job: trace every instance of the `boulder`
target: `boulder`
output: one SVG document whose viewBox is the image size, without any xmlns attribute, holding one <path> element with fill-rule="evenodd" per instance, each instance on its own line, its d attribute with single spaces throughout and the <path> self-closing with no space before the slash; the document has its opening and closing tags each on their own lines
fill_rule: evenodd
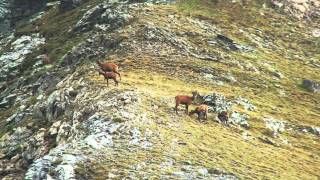
<svg viewBox="0 0 320 180">
<path fill-rule="evenodd" d="M 227 101 L 225 97 L 221 94 L 214 93 L 211 95 L 206 95 L 202 97 L 203 103 L 209 105 L 209 109 L 215 112 L 217 112 L 226 111 L 230 109 L 232 105 L 232 103 Z"/>
<path fill-rule="evenodd" d="M 239 97 L 233 101 L 235 102 L 235 103 L 243 106 L 245 110 L 254 111 L 257 109 L 256 106 L 255 106 L 248 100 L 244 98 L 240 97 Z"/>
<path fill-rule="evenodd" d="M 239 113 L 240 112 L 234 111 L 231 114 L 231 115 L 229 119 L 231 123 L 239 125 L 242 127 L 247 128 L 251 127 L 250 126 L 247 120 L 248 120 L 249 116 L 248 118 L 248 115 Z"/>
<path fill-rule="evenodd" d="M 267 117 L 269 118 L 264 118 L 265 124 L 266 122 L 266 127 L 272 131 L 273 135 L 273 136 L 277 136 L 280 133 L 285 131 L 285 122 L 283 121 L 278 120 L 271 117 Z"/>
<path fill-rule="evenodd" d="M 320 91 L 320 82 L 319 82 L 312 80 L 306 79 L 304 80 L 303 81 L 302 86 L 308 90 L 309 91 L 315 93 L 319 93 Z"/>
</svg>

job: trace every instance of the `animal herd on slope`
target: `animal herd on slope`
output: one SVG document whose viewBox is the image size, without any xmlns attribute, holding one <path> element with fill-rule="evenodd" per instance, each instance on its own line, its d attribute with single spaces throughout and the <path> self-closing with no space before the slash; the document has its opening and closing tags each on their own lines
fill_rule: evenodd
<svg viewBox="0 0 320 180">
<path fill-rule="evenodd" d="M 192 116 L 193 114 L 197 114 L 198 116 L 198 120 L 200 120 L 202 115 L 204 120 L 208 120 L 208 106 L 205 104 L 201 104 L 197 106 L 194 110 L 188 111 L 189 105 L 194 104 L 195 99 L 199 96 L 199 92 L 195 91 L 193 93 L 192 91 L 192 96 L 182 95 L 177 95 L 175 98 L 175 102 L 176 104 L 174 109 L 175 109 L 176 114 L 178 114 L 178 108 L 180 104 L 185 106 L 186 110 L 185 111 L 187 115 Z M 96 63 L 101 68 L 97 70 L 101 76 L 102 75 L 103 75 L 105 80 L 107 80 L 107 87 L 109 87 L 109 79 L 112 79 L 115 83 L 116 86 L 118 86 L 119 82 L 117 78 L 118 75 L 120 79 L 121 82 L 121 74 L 120 76 L 118 65 L 114 63 L 105 62 L 101 62 L 97 60 Z M 228 115 L 226 111 L 221 111 L 223 112 L 218 113 L 218 118 L 223 125 L 228 125 Z"/>
</svg>

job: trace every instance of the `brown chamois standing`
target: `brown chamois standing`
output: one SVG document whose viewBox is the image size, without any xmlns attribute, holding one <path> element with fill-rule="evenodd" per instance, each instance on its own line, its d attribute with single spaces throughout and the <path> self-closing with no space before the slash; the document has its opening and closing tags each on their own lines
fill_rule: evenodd
<svg viewBox="0 0 320 180">
<path fill-rule="evenodd" d="M 198 106 L 195 108 L 195 110 L 190 111 L 189 116 L 191 116 L 196 113 L 198 116 L 198 120 L 200 120 L 200 116 L 202 115 L 205 121 L 206 120 L 208 119 L 208 106 L 204 104 L 202 104 Z"/>
<path fill-rule="evenodd" d="M 183 95 L 179 95 L 175 97 L 176 106 L 175 107 L 176 114 L 178 114 L 178 107 L 181 103 L 182 104 L 186 106 L 186 114 L 188 114 L 188 109 L 189 105 L 197 98 L 198 94 L 199 96 L 198 92 L 192 92 L 192 97 Z"/>
<path fill-rule="evenodd" d="M 221 111 L 223 112 L 218 113 L 218 119 L 219 119 L 222 124 L 223 122 L 223 124 L 228 126 L 228 113 L 225 111 Z"/>
<path fill-rule="evenodd" d="M 120 79 L 121 82 L 121 76 L 118 69 L 118 65 L 117 65 L 114 63 L 103 63 L 97 60 L 96 62 L 101 69 L 105 72 L 113 72 L 119 75 Z"/>
<path fill-rule="evenodd" d="M 43 54 L 38 57 L 42 58 L 42 61 L 43 65 L 47 65 L 51 63 L 51 61 L 48 55 L 48 53 L 49 53 L 47 49 L 45 49 L 47 48 L 43 49 Z"/>
<path fill-rule="evenodd" d="M 105 79 L 106 81 L 107 79 L 107 87 L 109 87 L 108 79 L 109 81 L 109 79 L 113 79 L 115 83 L 116 86 L 118 86 L 117 74 L 113 72 L 104 72 L 100 70 L 98 70 L 99 74 L 103 75 Z"/>
<path fill-rule="evenodd" d="M 44 65 L 47 65 L 51 63 L 50 59 L 48 55 L 49 54 L 43 54 L 42 57 L 43 58 L 42 61 Z"/>
</svg>

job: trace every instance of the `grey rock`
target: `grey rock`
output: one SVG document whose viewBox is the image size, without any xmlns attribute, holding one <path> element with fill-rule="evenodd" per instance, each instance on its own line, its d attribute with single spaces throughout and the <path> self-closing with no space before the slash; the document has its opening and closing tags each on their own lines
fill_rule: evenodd
<svg viewBox="0 0 320 180">
<path fill-rule="evenodd" d="M 67 103 L 69 103 L 68 98 L 63 92 L 58 91 L 54 91 L 48 98 L 47 103 L 46 113 L 47 113 L 46 117 L 48 121 L 51 121 L 55 119 L 64 114 L 65 108 L 66 110 Z"/>
<path fill-rule="evenodd" d="M 33 34 L 29 36 L 22 36 L 13 42 L 11 44 L 12 49 L 8 52 L 3 53 L 0 57 L 0 78 L 5 79 L 9 78 L 8 77 L 17 75 L 18 71 L 17 69 L 22 63 L 25 59 L 25 57 L 39 46 L 45 43 L 45 39 L 39 36 L 41 35 L 38 34 Z"/>
<path fill-rule="evenodd" d="M 236 79 L 229 71 L 224 77 L 228 83 L 229 82 L 234 83 L 238 81 Z"/>
<path fill-rule="evenodd" d="M 314 134 L 320 136 L 320 127 L 311 127 L 309 131 Z"/>
<path fill-rule="evenodd" d="M 130 22 L 130 21 L 133 17 L 129 14 L 128 9 L 128 4 L 115 1 L 115 2 L 104 1 L 104 2 L 87 11 L 76 25 L 75 27 L 75 31 L 86 31 L 91 30 L 92 26 L 93 28 L 96 23 L 98 23 L 97 27 L 101 27 L 101 25 L 104 25 L 104 31 L 109 30 L 115 29 L 124 25 Z"/>
<path fill-rule="evenodd" d="M 262 136 L 258 137 L 259 140 L 267 144 L 268 144 L 272 145 L 276 147 L 280 147 L 280 144 L 279 144 L 270 138 L 265 136 Z"/>
<path fill-rule="evenodd" d="M 320 16 L 320 5 L 319 1 L 304 1 L 284 0 L 273 0 L 271 1 L 270 1 L 276 8 L 281 10 L 288 14 L 300 19 L 307 19 L 312 20 L 310 21 L 317 20 Z"/>
<path fill-rule="evenodd" d="M 305 79 L 302 84 L 304 88 L 305 88 L 311 92 L 315 93 L 319 93 L 320 91 L 320 82 L 315 81 L 313 80 Z"/>
<path fill-rule="evenodd" d="M 208 170 L 205 168 L 199 168 L 198 171 L 198 173 L 204 176 L 206 176 L 208 174 Z"/>
<path fill-rule="evenodd" d="M 85 60 L 96 58 L 103 58 L 106 54 L 105 48 L 106 49 L 112 49 L 116 47 L 120 44 L 123 39 L 124 38 L 120 36 L 112 37 L 114 36 L 110 36 L 103 34 L 97 33 L 97 34 L 91 37 L 84 42 L 83 42 L 76 46 L 70 51 L 64 55 L 61 59 L 61 67 L 63 68 L 67 66 L 68 67 L 73 67 L 78 64 Z"/>
<path fill-rule="evenodd" d="M 11 94 L 9 95 L 4 98 L 3 99 L 0 103 L 0 108 L 3 107 L 9 107 L 14 104 L 14 102 L 17 96 L 17 94 Z"/>
<path fill-rule="evenodd" d="M 289 124 L 290 127 L 296 131 L 304 133 L 309 133 L 315 135 L 320 136 L 320 127 L 310 126 L 296 126 L 291 124 L 290 126 Z"/>
<path fill-rule="evenodd" d="M 242 105 L 245 109 L 245 110 L 254 111 L 257 109 L 256 106 L 255 106 L 251 103 L 250 102 L 250 101 L 244 98 L 240 97 L 238 97 L 238 98 L 234 100 L 234 103 Z"/>
<path fill-rule="evenodd" d="M 281 72 L 277 71 L 273 72 L 273 75 L 280 79 L 284 78 L 285 77 Z"/>
<path fill-rule="evenodd" d="M 277 120 L 271 117 L 267 117 L 269 118 L 264 118 L 265 124 L 266 122 L 266 127 L 272 131 L 273 132 L 273 136 L 277 136 L 279 132 L 280 133 L 285 131 L 285 125 L 284 121 Z"/>
<path fill-rule="evenodd" d="M 140 136 L 141 138 L 141 133 L 137 128 L 133 128 L 130 132 L 131 133 L 131 137 L 130 144 L 134 144 L 135 145 L 139 144 L 140 140 L 141 142 Z"/>
<path fill-rule="evenodd" d="M 214 93 L 211 95 L 206 95 L 202 97 L 203 102 L 208 105 L 210 106 L 210 110 L 215 111 L 213 112 L 218 112 L 225 111 L 231 109 L 232 105 L 232 103 L 227 101 L 225 97 L 226 96 L 224 96 L 220 94 Z"/>
<path fill-rule="evenodd" d="M 237 51 L 246 52 L 250 52 L 254 50 L 252 48 L 248 46 L 242 45 L 236 43 L 230 38 L 221 34 L 218 34 L 216 37 L 216 41 L 209 41 L 207 42 L 211 45 L 214 45 L 218 43 L 219 44 L 224 48 L 231 51 Z"/>
<path fill-rule="evenodd" d="M 230 122 L 234 123 L 232 124 L 237 124 L 241 126 L 241 127 L 248 128 L 250 127 L 248 122 L 247 119 L 248 121 L 248 116 L 244 114 L 238 113 L 240 112 L 233 111 L 231 114 L 230 119 L 229 117 Z"/>
<path fill-rule="evenodd" d="M 99 134 L 89 135 L 84 141 L 90 146 L 95 149 L 100 149 L 104 147 L 109 147 L 113 146 L 112 136 L 111 136 L 107 134 L 101 133 Z"/>
<path fill-rule="evenodd" d="M 176 172 L 171 173 L 175 176 L 182 177 L 186 176 L 185 175 L 185 173 L 181 171 L 178 171 Z"/>
<path fill-rule="evenodd" d="M 54 122 L 52 126 L 50 127 L 49 131 L 50 135 L 56 135 L 57 134 L 61 124 L 61 121 L 56 121 L 58 122 Z"/>
</svg>

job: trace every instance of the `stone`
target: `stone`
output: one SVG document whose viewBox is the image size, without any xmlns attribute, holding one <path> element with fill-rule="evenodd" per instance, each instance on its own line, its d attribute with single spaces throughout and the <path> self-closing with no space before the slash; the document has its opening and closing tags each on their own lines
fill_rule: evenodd
<svg viewBox="0 0 320 180">
<path fill-rule="evenodd" d="M 277 136 L 280 132 L 281 133 L 285 131 L 285 125 L 284 121 L 277 120 L 272 117 L 267 117 L 269 118 L 264 118 L 265 124 L 266 122 L 266 127 L 272 131 L 273 132 L 273 136 Z"/>
<path fill-rule="evenodd" d="M 203 103 L 209 105 L 209 109 L 215 112 L 227 111 L 227 110 L 231 109 L 232 103 L 227 101 L 225 97 L 226 96 L 224 96 L 220 94 L 214 93 L 211 95 L 206 95 L 202 97 Z"/>
<path fill-rule="evenodd" d="M 71 127 L 67 122 L 63 122 L 60 126 L 60 128 L 59 128 L 56 140 L 56 142 L 60 144 L 64 144 L 66 143 L 66 139 L 67 139 L 71 130 Z"/>
<path fill-rule="evenodd" d="M 317 38 L 320 37 L 320 29 L 315 29 L 312 31 L 312 35 Z"/>
<path fill-rule="evenodd" d="M 49 131 L 50 135 L 56 135 L 57 134 L 61 124 L 61 121 L 56 121 L 58 122 L 54 122 L 52 126 L 50 127 Z"/>
<path fill-rule="evenodd" d="M 204 176 L 206 176 L 208 174 L 208 170 L 205 168 L 199 168 L 198 171 L 198 173 Z"/>
<path fill-rule="evenodd" d="M 241 127 L 248 128 L 250 127 L 248 121 L 247 122 L 248 116 L 249 115 L 242 114 L 236 111 L 233 111 L 231 114 L 230 119 L 229 117 L 230 122 L 234 123 L 232 124 L 237 124 L 241 126 Z"/>
<path fill-rule="evenodd" d="M 315 93 L 319 93 L 320 91 L 320 82 L 317 82 L 313 80 L 306 79 L 304 80 L 303 81 L 302 86 L 308 90 L 309 91 Z"/>
<path fill-rule="evenodd" d="M 262 136 L 258 137 L 258 139 L 265 143 L 272 145 L 276 147 L 280 147 L 280 145 L 270 138 L 265 136 Z"/>
<path fill-rule="evenodd" d="M 311 129 L 309 131 L 314 134 L 320 136 L 320 127 L 311 127 Z"/>
<path fill-rule="evenodd" d="M 280 79 L 284 78 L 285 77 L 281 72 L 277 71 L 273 72 L 273 75 Z"/>
<path fill-rule="evenodd" d="M 175 172 L 173 172 L 173 175 L 176 176 L 180 177 L 184 177 L 185 174 L 183 173 L 185 172 L 179 171 Z"/>
<path fill-rule="evenodd" d="M 56 170 L 59 174 L 59 179 L 64 180 L 68 180 L 75 179 L 75 175 L 74 168 L 72 165 L 58 165 L 56 169 Z"/>
<path fill-rule="evenodd" d="M 215 42 L 220 42 L 220 46 L 221 45 L 228 50 L 233 51 L 250 52 L 254 50 L 251 47 L 235 43 L 232 39 L 224 35 L 220 34 L 219 33 L 216 37 L 216 40 L 218 41 L 211 41 L 207 42 L 211 45 L 215 45 L 217 43 Z"/>
<path fill-rule="evenodd" d="M 109 147 L 113 146 L 112 136 L 103 134 L 102 132 L 101 134 L 89 135 L 84 141 L 93 148 L 96 149 L 100 149 L 105 147 Z"/>
<path fill-rule="evenodd" d="M 7 108 L 13 105 L 17 96 L 17 94 L 11 94 L 9 95 L 4 98 L 3 99 L 0 103 L 0 108 Z"/>
<path fill-rule="evenodd" d="M 50 94 L 50 95 L 47 100 L 46 107 L 46 117 L 48 121 L 52 121 L 65 114 L 65 113 L 70 102 L 68 93 L 64 91 L 61 91 L 57 90 Z"/>
<path fill-rule="evenodd" d="M 241 105 L 246 109 L 244 110 L 255 111 L 257 109 L 256 106 L 255 106 L 251 103 L 250 102 L 250 101 L 244 98 L 240 97 L 238 97 L 238 98 L 234 100 L 234 103 Z"/>
</svg>

